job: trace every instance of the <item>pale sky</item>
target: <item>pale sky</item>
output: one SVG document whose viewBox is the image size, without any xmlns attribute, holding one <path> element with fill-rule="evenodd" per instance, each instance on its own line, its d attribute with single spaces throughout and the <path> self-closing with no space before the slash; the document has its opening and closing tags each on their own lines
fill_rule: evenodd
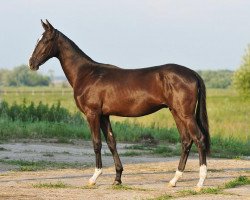
<svg viewBox="0 0 250 200">
<path fill-rule="evenodd" d="M 126 68 L 139 68 L 171 63 L 180 64 L 195 69 L 229 69 L 234 70 L 238 68 L 241 62 L 241 58 L 247 46 L 250 42 L 250 1 L 246 0 L 87 0 L 1 0 L 0 5 L 0 68 L 11 68 L 22 64 L 26 64 L 37 40 L 43 32 L 39 19 L 48 19 L 52 25 L 70 38 L 88 55 L 95 61 L 112 64 Z M 54 58 L 40 67 L 42 73 L 47 73 L 49 69 L 53 69 L 56 75 L 63 75 L 59 62 Z"/>
</svg>

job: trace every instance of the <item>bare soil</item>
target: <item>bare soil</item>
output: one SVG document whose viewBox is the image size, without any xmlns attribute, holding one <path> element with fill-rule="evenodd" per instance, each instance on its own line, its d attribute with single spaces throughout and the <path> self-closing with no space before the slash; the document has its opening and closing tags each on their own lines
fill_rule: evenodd
<svg viewBox="0 0 250 200">
<path fill-rule="evenodd" d="M 51 200 L 58 199 L 62 200 L 79 199 L 96 199 L 146 199 L 155 198 L 165 194 L 175 196 L 179 190 L 194 189 L 199 177 L 199 165 L 197 156 L 192 156 L 189 158 L 183 178 L 179 181 L 177 187 L 171 188 L 167 186 L 168 181 L 172 178 L 179 162 L 179 157 L 173 157 L 169 158 L 152 156 L 152 155 L 128 157 L 120 156 L 124 166 L 124 173 L 122 179 L 124 187 L 119 189 L 114 189 L 111 185 L 114 179 L 115 172 L 112 157 L 105 152 L 109 152 L 107 146 L 103 143 L 103 162 L 104 166 L 103 175 L 99 178 L 96 186 L 91 188 L 86 187 L 88 180 L 92 175 L 94 168 L 90 167 L 83 169 L 65 169 L 47 170 L 28 172 L 17 171 L 18 166 L 0 163 L 0 199 L 33 199 L 38 200 L 42 199 Z M 74 144 L 67 144 L 45 143 L 35 141 L 31 142 L 16 142 L 0 145 L 0 159 L 11 160 L 25 160 L 32 161 L 43 160 L 57 162 L 81 163 L 86 166 L 93 165 L 94 161 L 94 157 L 92 148 L 89 142 Z M 205 187 L 212 187 L 221 185 L 241 175 L 250 176 L 250 160 L 220 159 L 208 158 L 208 175 L 205 183 Z M 250 199 L 250 185 L 225 190 L 220 194 L 188 195 L 179 199 L 242 199 Z M 36 188 L 35 185 L 42 183 L 57 183 L 60 181 L 68 186 L 65 188 Z M 128 151 L 125 147 L 132 144 L 119 144 L 118 149 L 120 153 L 124 153 Z"/>
</svg>

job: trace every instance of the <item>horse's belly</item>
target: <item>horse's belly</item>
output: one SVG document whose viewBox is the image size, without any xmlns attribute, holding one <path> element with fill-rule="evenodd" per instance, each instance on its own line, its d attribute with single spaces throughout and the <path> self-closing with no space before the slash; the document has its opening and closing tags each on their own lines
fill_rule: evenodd
<svg viewBox="0 0 250 200">
<path fill-rule="evenodd" d="M 126 103 L 122 104 L 122 102 L 118 102 L 120 103 L 109 105 L 111 106 L 104 107 L 103 112 L 104 115 L 112 115 L 126 117 L 137 117 L 147 115 L 157 111 L 165 107 L 168 107 L 164 104 L 158 103 L 151 103 L 147 102 L 141 103 Z"/>
</svg>

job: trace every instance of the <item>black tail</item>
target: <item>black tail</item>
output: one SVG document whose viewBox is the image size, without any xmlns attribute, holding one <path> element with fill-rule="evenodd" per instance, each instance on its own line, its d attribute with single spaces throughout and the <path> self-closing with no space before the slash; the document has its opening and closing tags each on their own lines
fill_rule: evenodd
<svg viewBox="0 0 250 200">
<path fill-rule="evenodd" d="M 210 152 L 210 140 L 209 127 L 207 114 L 206 103 L 206 88 L 204 82 L 201 77 L 197 74 L 196 75 L 196 76 L 198 79 L 199 92 L 198 93 L 198 101 L 196 111 L 196 119 L 199 127 L 204 136 L 205 139 L 204 139 L 206 150 L 206 154 L 209 154 Z"/>
</svg>

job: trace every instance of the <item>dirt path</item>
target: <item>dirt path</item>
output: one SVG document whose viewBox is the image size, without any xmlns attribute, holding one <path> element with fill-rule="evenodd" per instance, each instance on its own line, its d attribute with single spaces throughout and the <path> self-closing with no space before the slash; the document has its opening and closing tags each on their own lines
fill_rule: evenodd
<svg viewBox="0 0 250 200">
<path fill-rule="evenodd" d="M 178 184 L 176 188 L 171 188 L 167 187 L 167 183 L 171 179 L 178 164 L 178 158 L 165 158 L 149 156 L 121 157 L 123 164 L 124 162 L 123 188 L 117 189 L 112 188 L 111 184 L 114 178 L 114 170 L 112 158 L 104 153 L 103 157 L 104 163 L 104 173 L 98 180 L 96 187 L 92 188 L 84 187 L 92 173 L 94 168 L 80 169 L 45 170 L 41 171 L 29 172 L 9 171 L 17 166 L 2 164 L 0 166 L 1 171 L 0 176 L 0 199 L 60 199 L 60 200 L 79 199 L 142 199 L 154 198 L 165 194 L 175 196 L 178 190 L 193 189 L 198 180 L 198 158 L 191 157 L 188 161 L 185 173 L 182 179 Z M 2 148 L 0 159 L 7 159 L 48 160 L 56 162 L 64 161 L 86 163 L 92 163 L 94 159 L 92 152 L 91 146 L 87 143 L 75 145 L 47 144 L 43 143 L 14 143 L 10 144 L 1 144 L 0 148 Z M 241 175 L 250 176 L 250 160 L 216 159 L 209 159 L 208 164 L 209 168 L 207 180 L 205 184 L 206 187 L 219 186 Z M 234 189 L 224 190 L 222 194 L 210 194 L 202 195 L 203 199 L 250 199 L 250 186 L 243 186 Z M 65 184 L 65 188 L 39 188 L 33 187 L 45 183 L 58 183 L 59 181 Z M 201 196 L 193 196 L 188 195 L 177 199 L 200 199 Z M 126 152 L 125 146 L 130 144 L 122 144 L 118 147 L 120 152 Z"/>
</svg>

